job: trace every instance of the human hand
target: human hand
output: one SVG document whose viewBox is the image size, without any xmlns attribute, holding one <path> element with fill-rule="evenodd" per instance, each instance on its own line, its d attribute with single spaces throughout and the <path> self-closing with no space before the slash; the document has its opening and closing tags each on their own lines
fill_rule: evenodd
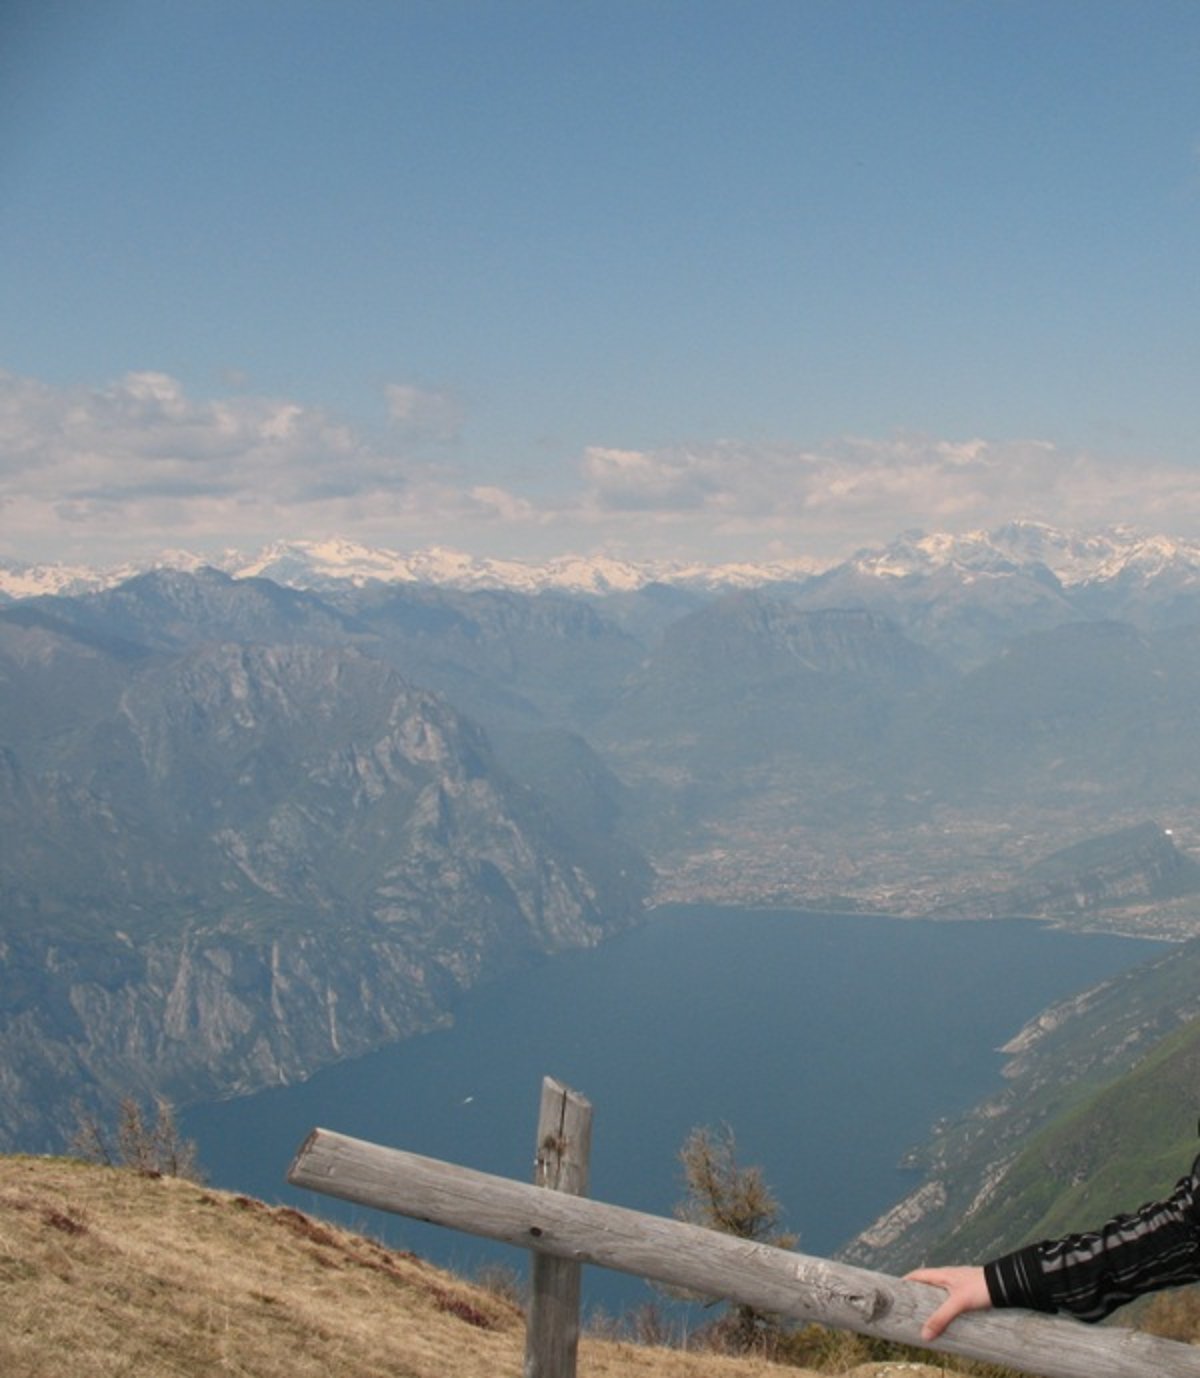
<svg viewBox="0 0 1200 1378">
<path fill-rule="evenodd" d="M 955 1317 L 966 1311 L 986 1309 L 992 1307 L 983 1267 L 957 1266 L 942 1268 L 925 1268 L 914 1270 L 906 1275 L 905 1279 L 943 1288 L 947 1293 L 945 1300 L 924 1322 L 921 1333 L 924 1340 L 935 1340 Z"/>
</svg>

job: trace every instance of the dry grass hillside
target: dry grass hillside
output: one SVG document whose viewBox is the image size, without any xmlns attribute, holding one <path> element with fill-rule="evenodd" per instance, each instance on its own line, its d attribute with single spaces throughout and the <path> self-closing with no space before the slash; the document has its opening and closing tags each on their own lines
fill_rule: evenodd
<svg viewBox="0 0 1200 1378">
<path fill-rule="evenodd" d="M 171 1177 L 155 1177 L 74 1160 L 0 1156 L 0 1374 L 10 1378 L 193 1378 L 229 1375 L 263 1378 L 519 1378 L 523 1365 L 523 1316 L 514 1304 L 408 1255 L 295 1212 Z M 580 1351 L 579 1378 L 802 1378 L 805 1371 L 753 1359 L 680 1352 L 585 1336 Z M 854 1367 L 855 1378 L 940 1378 L 945 1369 L 910 1363 L 880 1363 Z"/>
</svg>

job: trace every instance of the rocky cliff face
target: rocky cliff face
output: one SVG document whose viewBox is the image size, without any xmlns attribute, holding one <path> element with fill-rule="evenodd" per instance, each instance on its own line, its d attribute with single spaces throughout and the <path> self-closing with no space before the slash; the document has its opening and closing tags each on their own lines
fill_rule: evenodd
<svg viewBox="0 0 1200 1378">
<path fill-rule="evenodd" d="M 52 1150 L 70 1139 L 80 1105 L 105 1108 L 125 1094 L 164 1094 L 181 1101 L 242 1093 L 303 1078 L 332 1061 L 362 1053 L 444 1021 L 456 987 L 453 976 L 435 962 L 421 963 L 408 944 L 381 933 L 301 934 L 258 939 L 190 930 L 176 939 L 156 939 L 137 947 L 76 940 L 9 939 L 0 944 L 4 975 L 0 996 L 5 1012 L 0 1037 L 0 1108 L 5 1146 Z M 482 966 L 485 954 L 476 952 L 472 965 Z"/>
<path fill-rule="evenodd" d="M 73 1099 L 159 1091 L 180 1099 L 227 1094 L 303 1077 L 327 1062 L 367 1050 L 444 1020 L 458 991 L 536 955 L 591 943 L 637 917 L 648 872 L 629 849 L 592 837 L 583 848 L 540 795 L 499 768 L 486 737 L 435 695 L 412 685 L 394 669 L 349 647 L 209 643 L 177 651 L 141 647 L 42 619 L 8 620 L 0 630 L 0 709 L 8 731 L 0 764 L 0 1069 L 0 1145 L 42 1148 L 58 1145 L 74 1120 Z"/>
<path fill-rule="evenodd" d="M 1029 870 L 1022 882 L 1012 893 L 1019 913 L 1073 914 L 1104 907 L 1173 899 L 1200 891 L 1200 866 L 1176 847 L 1169 832 L 1151 821 L 1057 852 Z"/>
<path fill-rule="evenodd" d="M 1014 886 L 998 893 L 958 898 L 953 908 L 955 915 L 989 917 L 1014 914 L 1072 919 L 1094 915 L 1109 910 L 1163 904 L 1200 892 L 1200 865 L 1177 847 L 1170 832 L 1150 820 L 1058 850 L 1029 867 Z"/>
</svg>

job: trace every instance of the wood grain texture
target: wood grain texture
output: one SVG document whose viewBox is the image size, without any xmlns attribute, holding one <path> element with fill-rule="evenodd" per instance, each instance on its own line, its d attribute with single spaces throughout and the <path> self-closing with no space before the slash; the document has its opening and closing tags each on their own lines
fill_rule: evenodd
<svg viewBox="0 0 1200 1378">
<path fill-rule="evenodd" d="M 524 1378 L 573 1378 L 576 1372 L 580 1321 L 581 1268 L 580 1263 L 544 1252 L 533 1252 L 531 1264 L 529 1313 L 527 1318 Z M 534 1179 L 535 1187 L 581 1196 L 586 1194 L 589 1171 L 592 1107 L 585 1098 L 552 1078 L 543 1079 L 537 1133 Z"/>
<path fill-rule="evenodd" d="M 920 1326 L 944 1295 L 939 1289 L 717 1233 L 700 1227 L 525 1184 L 317 1128 L 302 1145 L 287 1177 L 294 1185 L 577 1262 L 594 1264 L 787 1316 L 921 1346 Z M 1127 1330 L 1016 1311 L 993 1311 L 961 1315 L 931 1349 L 1000 1363 L 1051 1378 L 1200 1378 L 1200 1349 Z"/>
</svg>

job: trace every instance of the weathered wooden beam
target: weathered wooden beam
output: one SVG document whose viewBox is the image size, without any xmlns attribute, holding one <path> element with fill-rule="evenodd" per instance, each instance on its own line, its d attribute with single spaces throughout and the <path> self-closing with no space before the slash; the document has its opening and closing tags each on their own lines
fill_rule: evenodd
<svg viewBox="0 0 1200 1378">
<path fill-rule="evenodd" d="M 578 1262 L 534 1250 L 531 1263 L 529 1312 L 527 1321 L 524 1378 L 575 1378 L 580 1322 L 581 1268 Z M 579 1196 L 586 1195 L 589 1169 L 592 1105 L 582 1096 L 548 1076 L 542 1082 L 535 1160 L 534 1186 Z"/>
<path fill-rule="evenodd" d="M 287 1176 L 293 1185 L 582 1263 L 595 1264 L 804 1321 L 813 1321 L 899 1342 L 921 1345 L 920 1326 L 944 1294 L 938 1289 L 740 1239 L 687 1224 L 536 1187 L 318 1129 L 302 1145 Z M 1135 1332 L 1017 1311 L 987 1311 L 960 1316 L 931 1348 L 1002 1364 L 1049 1378 L 1200 1378 L 1200 1349 Z"/>
</svg>

